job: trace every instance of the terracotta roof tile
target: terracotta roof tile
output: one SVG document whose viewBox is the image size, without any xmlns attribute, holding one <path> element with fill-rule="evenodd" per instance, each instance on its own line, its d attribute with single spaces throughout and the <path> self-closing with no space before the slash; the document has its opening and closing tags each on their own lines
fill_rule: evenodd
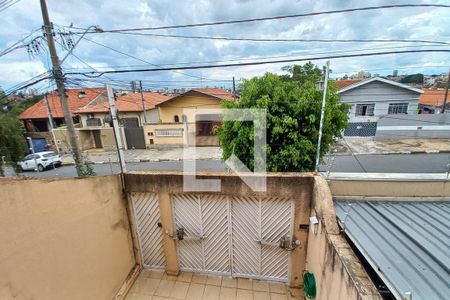
<svg viewBox="0 0 450 300">
<path fill-rule="evenodd" d="M 434 106 L 442 106 L 444 101 L 445 93 L 445 89 L 424 89 L 424 91 L 421 95 L 419 101 L 420 104 Z"/>
<path fill-rule="evenodd" d="M 339 80 L 335 81 L 336 87 L 339 89 L 341 89 L 348 86 L 356 83 L 361 81 L 363 79 L 353 79 L 349 80 Z"/>
<path fill-rule="evenodd" d="M 195 88 L 191 90 L 206 94 L 222 99 L 229 100 L 233 100 L 233 93 L 230 92 L 226 90 L 218 88 Z"/>
<path fill-rule="evenodd" d="M 78 109 L 84 106 L 90 102 L 103 92 L 106 91 L 102 88 L 80 88 L 76 89 L 67 89 L 66 92 L 68 102 L 71 113 L 74 113 Z M 47 109 L 45 103 L 45 99 L 43 99 L 38 102 L 23 112 L 19 115 L 19 119 L 46 119 L 48 115 Z M 64 118 L 60 99 L 59 94 L 55 91 L 54 91 L 48 95 L 48 100 L 52 115 L 55 118 Z M 84 97 L 80 99 L 79 94 L 80 92 L 84 92 Z"/>
<path fill-rule="evenodd" d="M 136 112 L 143 111 L 141 97 L 141 93 L 128 93 L 117 97 L 116 104 L 117 110 L 120 112 Z M 145 107 L 147 111 L 156 107 L 154 106 L 165 101 L 171 97 L 158 93 L 152 92 L 144 92 Z M 81 108 L 76 111 L 77 114 L 84 113 L 90 113 L 109 112 L 109 105 L 105 97 L 105 101 L 91 105 L 87 105 Z"/>
</svg>

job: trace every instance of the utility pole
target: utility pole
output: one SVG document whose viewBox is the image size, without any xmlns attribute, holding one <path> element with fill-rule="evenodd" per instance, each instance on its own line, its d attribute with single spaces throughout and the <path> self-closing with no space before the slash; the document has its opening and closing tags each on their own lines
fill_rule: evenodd
<svg viewBox="0 0 450 300">
<path fill-rule="evenodd" d="M 38 166 L 35 154 L 34 147 L 32 140 L 32 138 L 31 137 L 27 137 L 28 145 L 29 145 L 29 149 L 31 152 L 33 156 L 33 158 L 35 165 L 35 171 L 39 172 Z"/>
<path fill-rule="evenodd" d="M 329 73 L 329 68 L 330 62 L 328 61 L 326 62 L 325 71 L 325 75 L 323 91 L 323 95 L 321 113 L 320 119 L 319 134 L 317 148 L 316 160 L 315 169 L 316 173 L 318 170 L 319 162 L 320 158 L 320 154 L 322 135 L 323 127 L 324 117 L 326 102 L 327 89 Z"/>
<path fill-rule="evenodd" d="M 445 94 L 444 99 L 443 106 L 441 112 L 443 115 L 446 111 L 446 107 L 448 96 L 449 87 L 450 83 L 450 68 L 449 71 L 447 81 Z"/>
<path fill-rule="evenodd" d="M 232 79 L 233 79 L 232 83 L 233 81 L 233 98 L 235 102 L 236 100 L 236 95 L 235 82 L 235 78 L 234 75 Z"/>
<path fill-rule="evenodd" d="M 49 18 L 47 7 L 45 0 L 40 0 L 41 9 L 43 18 L 45 34 L 47 41 L 51 58 L 53 69 L 53 74 L 57 87 L 58 92 L 61 100 L 61 104 L 68 133 L 69 139 L 76 168 L 78 176 L 82 176 L 83 165 L 81 153 L 72 118 L 67 100 L 65 93 L 64 78 L 57 53 L 53 36 L 52 25 Z"/>
<path fill-rule="evenodd" d="M 58 153 L 59 153 L 59 150 L 53 130 L 55 125 L 53 120 L 50 106 L 48 100 L 48 95 L 45 95 L 45 103 L 47 110 L 48 116 L 48 120 L 50 127 L 50 131 L 52 135 L 53 141 L 53 142 Z"/>
<path fill-rule="evenodd" d="M 145 102 L 143 92 L 142 82 L 141 80 L 139 81 L 140 87 L 141 98 L 143 111 L 144 119 L 144 123 L 147 123 L 146 110 L 145 106 Z"/>
<path fill-rule="evenodd" d="M 122 141 L 117 116 L 117 109 L 115 104 L 115 100 L 114 93 L 112 87 L 108 84 L 106 84 L 107 95 L 110 108 L 110 112 L 112 121 L 113 128 L 115 140 L 119 158 L 119 163 L 122 175 L 124 172 L 126 172 L 126 168 L 123 149 Z M 123 176 L 122 176 L 122 180 L 123 180 Z"/>
<path fill-rule="evenodd" d="M 50 126 L 50 130 L 53 130 L 54 128 L 54 124 L 52 116 L 50 107 L 48 101 L 48 97 L 46 94 L 44 99 L 47 110 L 48 116 L 48 121 Z"/>
</svg>

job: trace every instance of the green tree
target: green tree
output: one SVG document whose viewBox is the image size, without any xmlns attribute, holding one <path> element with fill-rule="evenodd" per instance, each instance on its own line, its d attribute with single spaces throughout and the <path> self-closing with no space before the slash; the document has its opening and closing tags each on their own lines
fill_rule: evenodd
<svg viewBox="0 0 450 300">
<path fill-rule="evenodd" d="M 420 73 L 418 73 L 416 74 L 408 75 L 401 79 L 401 82 L 404 83 L 414 83 L 419 84 L 423 83 L 424 79 L 424 75 Z"/>
<path fill-rule="evenodd" d="M 24 155 L 26 155 L 28 146 L 26 145 L 26 141 L 24 135 L 24 130 L 22 122 L 17 118 L 20 113 L 30 106 L 37 102 L 42 96 L 37 96 L 28 100 L 24 100 L 17 102 L 11 100 L 4 96 L 4 92 L 0 88 L 0 162 L 0 175 L 3 175 L 3 158 L 6 163 L 10 163 L 15 167 L 17 167 L 17 162 L 22 159 Z"/>
<path fill-rule="evenodd" d="M 266 109 L 267 119 L 267 143 L 266 147 L 267 161 L 267 171 L 274 172 L 302 172 L 314 170 L 319 127 L 322 97 L 323 92 L 316 89 L 316 83 L 320 80 L 322 73 L 320 69 L 310 63 L 303 66 L 291 66 L 282 68 L 292 74 L 280 76 L 268 72 L 263 77 L 255 77 L 249 80 L 244 80 L 240 86 L 241 90 L 240 100 L 236 102 L 232 101 L 223 101 L 223 108 L 255 108 Z M 253 122 L 226 121 L 215 131 L 223 151 L 223 160 L 227 159 L 234 153 L 249 169 L 253 171 Z M 321 158 L 347 126 L 347 119 L 348 105 L 340 103 L 336 88 L 331 81 L 327 95 L 327 103 L 325 112 L 321 151 Z"/>
</svg>

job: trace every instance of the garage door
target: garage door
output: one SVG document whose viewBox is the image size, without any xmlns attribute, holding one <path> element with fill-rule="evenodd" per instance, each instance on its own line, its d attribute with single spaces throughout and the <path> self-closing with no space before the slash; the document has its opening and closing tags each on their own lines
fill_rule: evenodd
<svg viewBox="0 0 450 300">
<path fill-rule="evenodd" d="M 133 207 L 134 216 L 138 241 L 141 251 L 141 255 L 142 265 L 147 268 L 165 268 L 165 259 L 163 245 L 161 228 L 157 225 L 160 221 L 159 205 L 157 195 L 152 193 L 131 193 L 130 196 Z"/>
<path fill-rule="evenodd" d="M 242 277 L 275 280 L 287 282 L 289 277 L 289 252 L 279 247 L 280 239 L 284 237 L 292 238 L 294 206 L 292 200 L 279 198 L 261 198 L 239 197 L 229 198 L 225 196 L 209 195 L 182 194 L 173 196 L 173 205 L 175 229 L 184 233 L 183 239 L 177 241 L 177 246 L 180 268 L 185 271 L 193 271 Z"/>
</svg>

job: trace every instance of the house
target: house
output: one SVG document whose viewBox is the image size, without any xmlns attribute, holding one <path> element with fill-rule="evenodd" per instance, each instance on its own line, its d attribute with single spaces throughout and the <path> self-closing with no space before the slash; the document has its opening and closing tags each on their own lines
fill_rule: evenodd
<svg viewBox="0 0 450 300">
<path fill-rule="evenodd" d="M 53 91 L 47 96 L 48 106 L 45 98 L 41 100 L 21 113 L 18 118 L 22 121 L 26 130 L 26 136 L 31 137 L 35 146 L 42 145 L 42 147 L 35 147 L 35 151 L 41 151 L 45 149 L 46 145 L 52 145 L 51 148 L 56 148 L 51 128 L 56 128 L 64 125 L 65 123 L 60 97 L 57 91 Z M 70 111 L 72 114 L 75 125 L 77 128 L 79 121 L 79 117 L 73 114 L 76 110 L 92 101 L 106 91 L 102 88 L 75 88 L 66 90 L 66 96 Z M 50 126 L 49 115 L 53 121 L 53 126 Z"/>
<path fill-rule="evenodd" d="M 57 91 L 53 91 L 47 96 L 48 102 L 48 107 L 47 107 L 45 98 L 41 100 L 21 113 L 19 117 L 23 122 L 27 132 L 50 132 L 49 113 L 50 113 L 54 123 L 53 127 L 57 127 L 61 125 L 65 124 L 63 111 L 60 97 Z M 74 89 L 67 89 L 66 92 L 67 101 L 69 105 L 70 112 L 74 114 L 76 110 L 86 105 L 104 92 L 105 90 L 101 88 L 78 88 Z M 74 115 L 74 123 L 79 123 L 78 117 Z"/>
<path fill-rule="evenodd" d="M 416 114 L 418 111 L 419 98 L 422 92 L 422 90 L 403 84 L 379 77 L 371 78 L 352 82 L 348 80 L 341 82 L 337 81 L 335 85 L 339 88 L 338 92 L 341 97 L 341 102 L 351 105 L 349 113 L 349 128 L 345 131 L 344 135 L 349 136 L 374 136 L 376 131 L 378 118 L 383 115 L 404 114 Z"/>
<path fill-rule="evenodd" d="M 422 114 L 423 113 L 440 113 L 444 102 L 445 96 L 445 89 L 441 89 L 433 88 L 431 89 L 425 89 L 423 93 L 420 97 L 419 104 L 419 108 Z M 449 104 L 447 104 L 447 109 L 449 108 Z"/>
<path fill-rule="evenodd" d="M 187 144 L 191 145 L 195 144 L 200 146 L 217 145 L 217 140 L 213 132 L 214 127 L 221 123 L 221 119 L 220 115 L 208 116 L 197 114 L 198 110 L 203 109 L 221 109 L 221 100 L 233 100 L 234 97 L 232 93 L 223 89 L 215 88 L 193 88 L 179 95 L 174 96 L 154 106 L 158 109 L 160 122 L 150 123 L 145 126 L 145 131 L 146 143 L 150 145 L 160 145 L 165 144 L 180 145 Z M 184 109 L 189 109 L 190 113 L 185 113 Z"/>
<path fill-rule="evenodd" d="M 144 138 L 143 125 L 149 122 L 159 122 L 159 112 L 155 105 L 165 101 L 171 97 L 153 92 L 135 93 L 126 93 L 117 93 L 115 102 L 118 113 L 119 122 L 121 126 L 123 141 L 126 145 L 128 149 L 146 149 Z M 83 148 L 102 148 L 107 149 L 115 147 L 115 142 L 111 122 L 108 99 L 106 94 L 101 95 L 89 103 L 73 112 L 80 118 L 80 125 L 79 132 L 90 137 L 86 144 L 83 144 Z"/>
</svg>

